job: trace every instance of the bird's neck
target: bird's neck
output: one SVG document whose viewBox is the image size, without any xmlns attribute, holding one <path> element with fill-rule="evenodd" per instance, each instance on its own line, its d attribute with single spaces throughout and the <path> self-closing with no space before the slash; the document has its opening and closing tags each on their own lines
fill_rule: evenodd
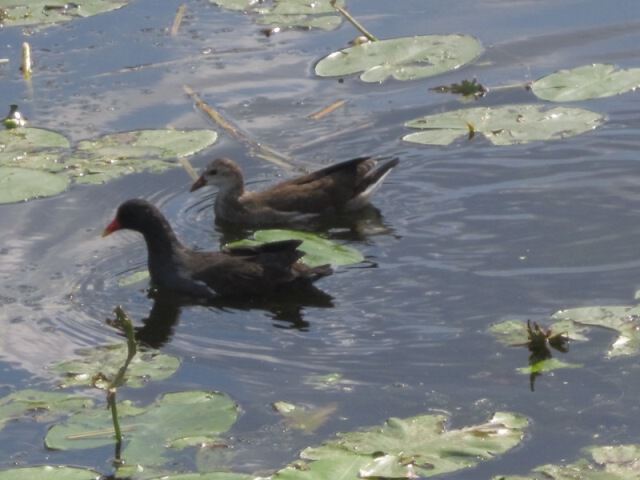
<svg viewBox="0 0 640 480">
<path fill-rule="evenodd" d="M 164 218 L 156 218 L 149 226 L 143 234 L 148 250 L 150 262 L 154 258 L 167 258 L 173 254 L 176 250 L 183 246 L 178 239 L 168 221 Z"/>
<path fill-rule="evenodd" d="M 245 193 L 244 186 L 244 182 L 242 176 L 232 181 L 219 186 L 219 188 L 215 203 L 215 209 L 217 213 L 220 209 L 229 210 L 227 209 L 237 210 L 240 206 L 240 197 Z"/>
</svg>

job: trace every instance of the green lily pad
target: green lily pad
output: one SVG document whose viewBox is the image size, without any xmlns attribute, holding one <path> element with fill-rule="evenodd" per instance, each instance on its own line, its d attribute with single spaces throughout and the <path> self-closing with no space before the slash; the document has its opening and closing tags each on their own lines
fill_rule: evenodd
<svg viewBox="0 0 640 480">
<path fill-rule="evenodd" d="M 150 277 L 148 270 L 141 270 L 143 271 L 138 271 L 119 277 L 117 283 L 119 287 L 126 287 L 137 284 L 144 281 L 147 281 Z"/>
<path fill-rule="evenodd" d="M 57 195 L 65 190 L 69 184 L 69 178 L 65 175 L 57 174 L 24 168 L 0 167 L 0 204 L 20 202 L 32 199 Z"/>
<path fill-rule="evenodd" d="M 518 445 L 522 439 L 528 423 L 527 419 L 519 415 L 506 412 L 497 412 L 489 422 L 456 430 L 445 430 L 446 417 L 439 415 L 424 415 L 403 419 L 391 418 L 382 426 L 363 431 L 338 435 L 338 439 L 328 442 L 317 448 L 306 448 L 300 456 L 309 463 L 289 466 L 273 476 L 273 480 L 312 480 L 328 478 L 353 479 L 374 477 L 389 478 L 414 478 L 422 476 L 433 476 L 472 467 L 482 460 L 490 460 Z"/>
<path fill-rule="evenodd" d="M 0 0 L 0 8 L 6 12 L 2 18 L 1 24 L 7 26 L 21 26 L 41 24 L 50 24 L 66 22 L 78 17 L 87 17 L 117 9 L 127 4 L 127 1 L 107 0 L 78 0 L 72 3 L 65 0 L 33 0 L 18 2 L 14 0 Z"/>
<path fill-rule="evenodd" d="M 230 428 L 236 420 L 238 413 L 238 407 L 227 395 L 218 392 L 191 391 L 165 394 L 147 408 L 138 408 L 127 402 L 119 403 L 118 410 L 121 427 L 125 437 L 125 443 L 122 455 L 128 464 L 140 464 L 146 467 L 161 466 L 168 462 L 168 449 L 179 450 L 185 447 L 218 440 L 217 436 Z M 59 450 L 86 449 L 113 444 L 114 435 L 111 414 L 107 409 L 102 408 L 75 414 L 63 423 L 55 425 L 48 432 L 45 441 L 47 447 Z"/>
<path fill-rule="evenodd" d="M 582 368 L 583 364 L 570 363 L 554 358 L 548 358 L 550 359 L 541 360 L 529 366 L 516 369 L 519 373 L 528 375 L 535 374 L 539 374 L 560 369 L 569 369 Z"/>
<path fill-rule="evenodd" d="M 149 480 L 253 480 L 257 478 L 252 475 L 241 474 L 229 472 L 211 472 L 209 473 L 191 473 L 172 475 L 164 476 Z"/>
<path fill-rule="evenodd" d="M 290 230 L 271 229 L 255 231 L 253 240 L 247 239 L 234 242 L 228 244 L 225 246 L 231 248 L 235 247 L 257 245 L 265 243 L 283 240 L 295 239 L 304 240 L 299 249 L 306 254 L 302 259 L 303 262 L 311 267 L 328 264 L 337 265 L 349 265 L 358 263 L 364 260 L 363 255 L 358 251 L 350 247 L 338 244 L 311 233 Z"/>
<path fill-rule="evenodd" d="M 360 79 L 366 82 L 381 82 L 390 77 L 400 80 L 413 80 L 433 76 L 459 68 L 477 58 L 484 51 L 481 45 L 475 38 L 465 35 L 429 35 L 425 36 L 407 37 L 369 42 L 351 47 L 332 53 L 318 62 L 315 68 L 315 74 L 324 77 L 342 76 L 362 72 Z"/>
<path fill-rule="evenodd" d="M 329 31 L 338 28 L 342 22 L 341 16 L 333 15 L 289 15 L 265 14 L 257 18 L 256 23 L 262 25 L 276 26 L 282 28 L 308 28 L 319 29 Z"/>
<path fill-rule="evenodd" d="M 501 343 L 508 346 L 527 344 L 528 340 L 527 324 L 525 322 L 516 320 L 509 320 L 491 325 L 488 330 Z M 587 337 L 583 334 L 587 331 L 587 328 L 569 320 L 560 320 L 552 323 L 545 327 L 555 334 L 562 334 L 571 340 L 580 341 L 586 341 Z"/>
<path fill-rule="evenodd" d="M 25 417 L 43 422 L 51 421 L 61 415 L 75 412 L 93 406 L 93 400 L 87 397 L 83 397 L 55 392 L 47 392 L 32 390 L 21 390 L 12 393 L 4 397 L 0 398 L 0 429 L 2 429 L 7 422 Z"/>
<path fill-rule="evenodd" d="M 60 466 L 38 466 L 36 467 L 23 467 L 0 471 L 0 480 L 32 480 L 36 479 L 49 480 L 97 480 L 103 476 L 99 473 L 92 470 L 74 467 Z"/>
<path fill-rule="evenodd" d="M 210 0 L 210 2 L 220 7 L 231 10 L 240 11 L 245 11 L 249 10 L 253 7 L 260 5 L 262 3 L 261 0 Z"/>
<path fill-rule="evenodd" d="M 557 465 L 548 464 L 535 468 L 531 474 L 526 476 L 493 476 L 492 480 L 611 480 L 638 479 L 638 474 L 640 451 L 640 445 L 631 445 L 598 446 L 587 447 L 585 451 L 591 458 L 583 458 L 571 464 Z"/>
<path fill-rule="evenodd" d="M 191 155 L 213 144 L 217 138 L 217 133 L 209 130 L 182 131 L 174 130 L 140 130 L 107 135 L 94 140 L 80 141 L 71 157 L 65 162 L 69 173 L 75 177 L 77 183 L 102 183 L 126 174 L 143 171 L 159 172 L 177 166 L 176 158 Z"/>
<path fill-rule="evenodd" d="M 209 0 L 214 4 L 230 10 L 250 12 L 258 15 L 256 19 L 257 24 L 275 26 L 283 28 L 316 28 L 326 30 L 333 30 L 341 24 L 342 18 L 330 4 L 329 0 L 273 0 L 269 2 L 254 0 Z M 337 5 L 344 6 L 344 0 L 338 0 Z"/>
<path fill-rule="evenodd" d="M 0 131 L 0 167 L 10 167 L 29 168 L 54 172 L 64 169 L 64 165 L 60 161 L 62 154 L 69 149 L 70 144 L 67 138 L 55 132 L 43 129 L 33 128 L 18 128 L 20 129 L 4 130 Z"/>
<path fill-rule="evenodd" d="M 63 376 L 63 387 L 82 385 L 91 386 L 96 375 L 100 373 L 111 379 L 123 364 L 127 355 L 127 346 L 121 343 L 116 344 L 83 349 L 76 351 L 80 358 L 58 363 L 52 366 L 52 370 Z M 142 387 L 152 380 L 163 380 L 173 375 L 180 365 L 180 360 L 176 357 L 161 353 L 156 350 L 139 350 L 129 365 L 126 374 L 126 385 L 132 387 Z"/>
<path fill-rule="evenodd" d="M 326 423 L 330 417 L 337 409 L 337 404 L 333 403 L 320 407 L 309 407 L 300 405 L 296 405 L 281 401 L 273 403 L 274 409 L 283 416 L 288 427 L 293 429 L 300 430 L 306 433 L 312 433 Z"/>
<path fill-rule="evenodd" d="M 608 357 L 635 355 L 640 354 L 640 306 L 597 306 L 593 307 L 586 307 L 562 310 L 554 314 L 552 318 L 559 320 L 570 320 L 585 325 L 601 327 L 616 331 L 619 335 L 607 353 Z"/>
<path fill-rule="evenodd" d="M 559 102 L 565 102 L 607 97 L 628 92 L 640 87 L 640 68 L 626 69 L 618 69 L 615 65 L 601 64 L 592 64 L 565 70 L 561 70 L 537 80 L 531 85 L 531 89 L 536 96 L 544 100 Z"/>
<path fill-rule="evenodd" d="M 482 134 L 495 145 L 507 145 L 520 144 L 536 141 L 556 140 L 573 136 L 593 130 L 603 123 L 604 119 L 602 115 L 584 109 L 563 107 L 548 108 L 543 106 L 522 104 L 497 107 L 483 107 L 464 109 L 427 116 L 407 122 L 405 126 L 425 131 L 409 134 L 403 137 L 404 141 L 432 145 L 447 145 L 460 138 L 470 137 L 470 131 L 473 131 L 473 135 Z"/>
</svg>

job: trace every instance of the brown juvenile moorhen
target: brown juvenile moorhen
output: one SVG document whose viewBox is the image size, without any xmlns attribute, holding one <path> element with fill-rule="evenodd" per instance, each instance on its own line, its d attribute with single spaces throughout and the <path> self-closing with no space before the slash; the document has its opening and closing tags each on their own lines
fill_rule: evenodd
<svg viewBox="0 0 640 480">
<path fill-rule="evenodd" d="M 252 226 L 282 224 L 300 221 L 312 215 L 330 214 L 338 212 L 357 210 L 363 208 L 391 170 L 399 161 L 396 157 L 376 168 L 377 161 L 370 157 L 362 157 L 333 165 L 306 175 L 287 180 L 260 192 L 245 192 L 242 170 L 232 159 L 220 158 L 212 161 L 204 170 L 201 176 L 192 185 L 191 192 L 207 185 L 216 185 L 219 190 L 214 207 L 217 221 Z"/>
<path fill-rule="evenodd" d="M 218 295 L 231 296 L 257 296 L 272 293 L 283 287 L 288 287 L 300 284 L 308 284 L 333 272 L 328 265 L 311 268 L 298 261 L 304 254 L 296 248 L 302 243 L 298 240 L 287 240 L 269 243 L 258 246 L 233 248 L 217 252 L 203 252 L 190 249 L 184 246 L 177 237 L 163 214 L 153 205 L 143 199 L 133 199 L 120 204 L 114 219 L 103 232 L 103 237 L 121 229 L 129 229 L 141 233 L 146 241 L 148 253 L 148 266 L 152 284 L 158 289 L 210 300 Z"/>
</svg>

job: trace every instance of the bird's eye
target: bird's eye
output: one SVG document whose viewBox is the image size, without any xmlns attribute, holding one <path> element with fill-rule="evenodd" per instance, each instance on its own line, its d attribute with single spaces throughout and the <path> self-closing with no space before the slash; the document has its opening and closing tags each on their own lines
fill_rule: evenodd
<svg viewBox="0 0 640 480">
<path fill-rule="evenodd" d="M 210 169 L 208 172 L 209 175 L 216 175 L 217 173 L 217 169 Z"/>
</svg>

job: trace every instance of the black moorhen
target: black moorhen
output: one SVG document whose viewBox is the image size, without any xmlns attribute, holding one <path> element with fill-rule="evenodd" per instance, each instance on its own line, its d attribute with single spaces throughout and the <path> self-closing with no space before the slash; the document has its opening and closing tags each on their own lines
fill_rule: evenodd
<svg viewBox="0 0 640 480">
<path fill-rule="evenodd" d="M 357 210 L 366 206 L 374 193 L 399 160 L 394 158 L 376 168 L 377 161 L 370 157 L 362 157 L 333 165 L 306 175 L 287 180 L 260 192 L 245 192 L 242 170 L 232 159 L 220 158 L 212 161 L 204 170 L 201 176 L 192 185 L 191 192 L 207 185 L 216 185 L 219 190 L 214 207 L 217 221 L 252 226 L 283 224 L 301 221 L 310 216 Z"/>
<path fill-rule="evenodd" d="M 121 204 L 114 219 L 103 232 L 103 237 L 121 229 L 129 229 L 141 233 L 146 241 L 148 253 L 148 267 L 152 283 L 156 288 L 184 295 L 212 300 L 218 296 L 258 296 L 272 293 L 283 287 L 308 284 L 332 272 L 330 266 L 309 267 L 298 261 L 305 254 L 296 248 L 301 244 L 301 240 L 285 240 L 256 246 L 225 249 L 219 252 L 203 252 L 190 249 L 184 246 L 177 237 L 163 214 L 153 205 L 143 199 L 132 199 Z"/>
</svg>

